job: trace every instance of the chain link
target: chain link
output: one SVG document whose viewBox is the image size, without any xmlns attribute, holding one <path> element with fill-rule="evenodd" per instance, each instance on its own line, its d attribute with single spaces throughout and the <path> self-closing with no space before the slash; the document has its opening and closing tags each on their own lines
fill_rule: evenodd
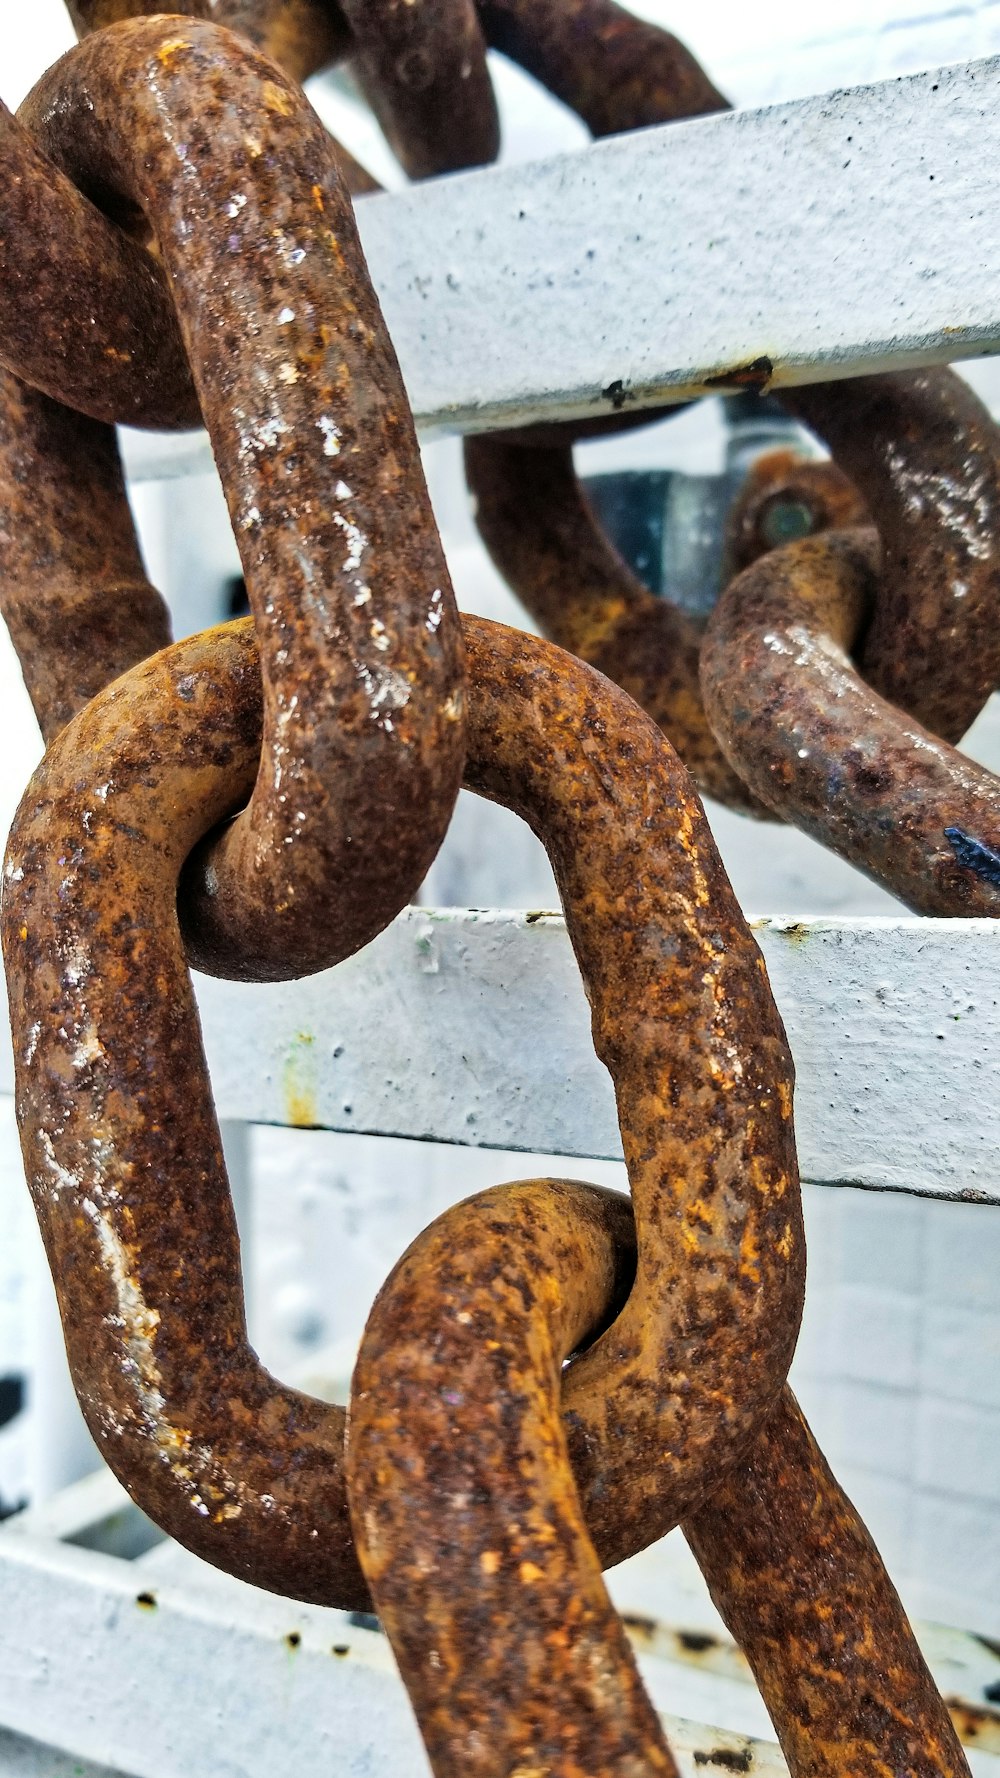
<svg viewBox="0 0 1000 1778">
<path fill-rule="evenodd" d="M 968 1774 L 956 1737 L 874 1546 L 819 1454 L 786 1383 L 804 1297 L 804 1249 L 792 1122 L 793 1067 L 763 966 L 674 743 L 701 787 L 749 812 L 790 816 L 929 912 L 992 911 L 1000 886 L 993 779 L 951 749 L 997 682 L 997 429 L 947 370 L 816 387 L 784 399 L 833 449 L 833 465 L 775 457 L 758 466 L 729 522 L 729 586 L 702 637 L 692 620 L 639 587 L 597 527 L 572 468 L 572 428 L 543 428 L 468 444 L 465 458 L 487 547 L 557 645 L 456 614 L 397 366 L 368 280 L 347 194 L 374 184 L 322 129 L 295 83 L 348 56 L 406 169 L 415 177 L 491 160 L 499 144 L 486 47 L 511 55 L 602 135 L 724 108 L 725 101 L 679 40 L 603 0 L 193 0 L 169 19 L 124 0 L 68 0 L 81 42 L 0 125 L 0 234 L 18 243 L 17 269 L 0 275 L 0 487 L 4 610 L 49 749 L 23 800 L 7 851 L 2 920 L 25 1166 L 56 1283 L 76 1389 L 96 1442 L 139 1504 L 178 1541 L 228 1571 L 285 1594 L 382 1614 L 439 1778 L 634 1778 L 676 1770 L 600 1574 L 682 1522 L 718 1605 L 753 1666 L 794 1777 Z M 417 888 L 447 826 L 464 763 L 467 786 L 518 811 L 547 846 L 592 1009 L 595 1046 L 615 1082 L 632 1202 L 578 1183 L 527 1181 L 470 1199 L 421 1235 L 380 1293 L 363 1341 L 348 1413 L 290 1391 L 265 1373 L 246 1339 L 237 1235 L 187 966 L 274 979 L 332 965 L 382 929 Z M 206 421 L 241 552 L 254 617 L 175 645 L 138 553 L 111 423 L 184 426 Z M 811 536 L 775 550 L 789 502 L 805 512 Z"/>
</svg>

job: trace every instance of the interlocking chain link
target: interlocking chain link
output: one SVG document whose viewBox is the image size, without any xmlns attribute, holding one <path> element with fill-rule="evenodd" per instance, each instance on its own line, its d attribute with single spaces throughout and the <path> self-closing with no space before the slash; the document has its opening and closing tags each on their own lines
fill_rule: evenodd
<svg viewBox="0 0 1000 1778">
<path fill-rule="evenodd" d="M 947 741 L 959 741 L 1000 681 L 1000 429 L 970 389 L 949 369 L 818 385 L 780 394 L 781 403 L 823 438 L 876 519 L 883 552 L 878 596 L 859 641 L 861 671 L 874 688 Z M 481 534 L 497 567 L 544 630 L 619 681 L 665 728 L 703 791 L 748 813 L 772 812 L 796 821 L 856 862 L 863 862 L 870 829 L 847 851 L 835 820 L 828 827 L 817 814 L 823 795 L 817 780 L 808 815 L 802 798 L 788 793 L 777 770 L 765 781 L 758 759 L 765 740 L 751 742 L 752 758 L 735 739 L 729 712 L 741 669 L 734 661 L 726 689 L 703 708 L 696 667 L 700 636 L 690 618 L 665 599 L 646 598 L 589 513 L 574 480 L 569 448 L 540 466 L 522 460 L 509 441 L 474 438 L 466 442 L 466 465 Z M 582 35 L 560 39 L 561 53 L 538 55 L 531 68 L 600 135 L 726 107 L 707 79 L 699 91 L 688 53 L 672 38 L 630 21 L 615 7 L 616 23 L 601 26 L 604 6 L 561 7 L 554 2 L 541 13 L 587 17 L 635 51 L 619 83 L 598 76 L 603 100 L 595 107 L 590 89 L 597 69 Z M 920 911 L 967 912 L 963 895 L 931 903 L 912 896 L 909 878 L 877 866 L 874 874 Z M 640 46 L 652 69 L 643 110 L 636 101 Z M 774 704 L 760 714 L 764 735 L 779 737 Z M 845 515 L 815 510 L 817 532 Z M 522 55 L 534 22 L 513 35 Z M 819 707 L 804 723 L 820 731 L 825 717 Z M 841 786 L 842 821 L 851 822 L 846 788 Z M 972 880 L 959 878 L 973 897 L 979 892 Z M 858 799 L 859 825 L 865 826 L 864 799 Z"/>
<path fill-rule="evenodd" d="M 19 278 L 0 272 L 0 503 L 6 614 L 49 746 L 10 836 L 2 916 L 25 1165 L 56 1282 L 75 1384 L 95 1439 L 134 1497 L 176 1539 L 230 1572 L 300 1598 L 381 1611 L 439 1778 L 637 1778 L 676 1770 L 600 1574 L 682 1521 L 717 1602 L 755 1670 L 794 1777 L 968 1774 L 961 1750 L 873 1544 L 816 1449 L 786 1382 L 803 1303 L 804 1251 L 792 1122 L 792 1063 L 761 958 L 737 905 L 674 740 L 702 785 L 757 814 L 762 804 L 822 829 L 848 809 L 866 869 L 933 879 L 948 911 L 1000 886 L 1000 858 L 984 839 L 992 789 L 914 718 L 957 740 L 996 682 L 996 441 L 990 417 L 947 371 L 800 391 L 788 403 L 831 444 L 834 466 L 771 459 L 751 479 L 729 529 L 731 583 L 706 635 L 637 585 L 598 531 L 574 477 L 570 429 L 544 428 L 467 448 L 483 534 L 548 630 L 627 688 L 551 644 L 456 613 L 421 474 L 411 416 L 359 248 L 347 191 L 372 185 L 322 130 L 295 82 L 348 55 L 407 169 L 418 176 L 492 158 L 498 131 L 485 47 L 511 54 L 602 134 L 722 108 L 724 100 L 678 40 L 599 0 L 196 0 L 168 19 L 126 0 L 70 0 L 82 42 L 0 126 L 0 234 L 19 243 Z M 529 1181 L 470 1199 L 423 1233 L 382 1290 L 366 1331 L 347 1415 L 268 1376 L 247 1341 L 236 1230 L 187 964 L 245 977 L 293 975 L 334 963 L 383 928 L 417 886 L 446 828 L 468 743 L 465 783 L 522 814 L 548 848 L 592 1010 L 595 1046 L 614 1081 L 632 1202 L 577 1183 Z M 254 617 L 169 648 L 165 610 L 142 568 L 110 422 L 187 425 L 207 423 L 243 561 Z M 806 506 L 815 535 L 770 554 L 775 501 Z M 927 860 L 942 819 L 951 854 Z M 895 776 L 883 749 L 898 724 Z"/>
<path fill-rule="evenodd" d="M 405 393 L 362 257 L 351 209 L 327 136 L 297 87 L 247 46 L 212 25 L 137 20 L 91 37 L 42 79 L 24 113 L 40 122 L 47 149 L 77 181 L 142 214 L 156 236 L 227 499 L 258 629 L 266 684 L 264 745 L 258 782 L 248 808 L 190 863 L 184 887 L 189 955 L 208 972 L 261 979 L 300 974 L 331 964 L 374 936 L 416 892 L 444 835 L 460 780 L 464 747 L 461 639 L 448 573 L 431 513 Z M 196 172 L 198 201 L 188 199 L 188 166 Z"/>
</svg>

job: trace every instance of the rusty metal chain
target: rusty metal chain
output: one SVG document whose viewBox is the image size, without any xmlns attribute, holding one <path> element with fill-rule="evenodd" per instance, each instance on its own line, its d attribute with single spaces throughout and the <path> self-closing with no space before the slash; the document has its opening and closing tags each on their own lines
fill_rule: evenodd
<svg viewBox="0 0 1000 1778">
<path fill-rule="evenodd" d="M 781 402 L 825 441 L 876 519 L 884 552 L 879 592 L 861 644 L 860 665 L 874 688 L 947 741 L 959 741 L 1000 681 L 1000 429 L 966 385 L 949 370 L 933 370 L 781 391 Z M 703 791 L 749 813 L 771 812 L 799 823 L 856 862 L 864 856 L 866 837 L 846 852 L 839 833 L 853 819 L 847 807 L 828 826 L 783 788 L 775 771 L 765 780 L 760 762 L 767 740 L 759 732 L 748 755 L 735 740 L 724 689 L 712 691 L 706 713 L 694 670 L 699 648 L 698 628 L 668 600 L 646 596 L 601 532 L 574 477 L 569 446 L 542 466 L 524 461 L 506 438 L 467 440 L 466 465 L 481 534 L 495 565 L 545 631 L 625 686 L 666 729 Z M 514 1 L 483 11 L 506 19 L 495 42 L 519 58 L 599 135 L 725 108 L 725 103 L 676 39 L 596 0 L 531 8 Z M 879 863 L 873 873 L 915 907 L 930 912 L 930 903 L 912 897 L 909 877 Z M 815 533 L 846 516 L 822 496 L 810 503 Z M 592 55 L 591 30 L 617 47 L 609 69 Z M 966 911 L 961 893 L 933 903 L 933 912 Z M 642 96 L 636 96 L 644 65 L 650 73 Z M 779 740 L 766 714 L 759 728 Z M 818 706 L 813 723 L 818 735 L 825 715 Z M 959 880 L 973 897 L 977 889 L 968 876 Z M 586 17 L 590 31 L 571 29 Z M 864 798 L 855 805 L 864 826 Z M 886 759 L 894 745 L 886 730 Z M 823 802 L 818 782 L 811 800 Z"/>
<path fill-rule="evenodd" d="M 1000 916 L 1000 778 L 939 739 L 865 683 L 851 659 L 876 609 L 883 582 L 877 541 L 871 532 L 847 532 L 801 541 L 759 561 L 733 583 L 713 615 L 702 654 L 703 686 L 711 719 L 725 746 L 760 796 L 790 814 L 797 824 L 881 883 L 919 913 Z"/>
<path fill-rule="evenodd" d="M 353 1386 L 346 1450 L 356 1538 L 380 1614 L 392 1638 L 438 1778 L 488 1778 L 514 1770 L 647 1775 L 663 1770 L 660 1741 L 636 1692 L 634 1665 L 601 1583 L 566 1454 L 575 1421 L 568 1394 L 583 1353 L 560 1375 L 560 1363 L 615 1318 L 635 1268 L 635 1237 L 625 1200 L 577 1182 L 545 1180 L 495 1188 L 449 1211 L 415 1242 L 382 1289 L 365 1332 Z M 750 1660 L 789 1765 L 796 1778 L 843 1778 L 844 1773 L 966 1774 L 965 1759 L 879 1555 L 816 1445 L 787 1387 L 750 1450 L 684 1526 L 718 1607 Z M 596 1436 L 610 1442 L 619 1432 L 610 1420 Z"/>
<path fill-rule="evenodd" d="M 337 961 L 376 934 L 415 893 L 444 835 L 460 779 L 464 746 L 462 644 L 450 582 L 427 497 L 405 393 L 363 261 L 350 206 L 326 134 L 296 87 L 247 46 L 210 24 L 136 20 L 90 37 L 40 81 L 24 111 L 74 181 L 141 212 L 156 236 L 228 502 L 258 629 L 267 690 L 261 772 L 248 808 L 189 863 L 183 890 L 189 956 L 208 972 L 262 978 L 304 973 Z M 182 172 L 186 160 L 199 169 L 200 211 L 192 210 Z M 90 694 L 108 677 L 94 636 Z M 221 238 L 211 219 L 221 211 L 230 224 Z"/>
<path fill-rule="evenodd" d="M 702 790 L 743 812 L 767 815 L 725 759 L 704 712 L 698 676 L 699 632 L 696 623 L 668 600 L 651 596 L 637 582 L 597 524 L 573 468 L 572 441 L 586 430 L 569 426 L 560 442 L 530 437 L 470 438 L 465 443 L 466 472 L 481 536 L 497 568 L 545 634 L 578 653 L 624 687 L 663 727 Z M 716 110 L 726 103 L 680 40 L 605 0 L 543 0 L 540 5 L 504 0 L 481 7 L 490 42 L 519 62 L 576 113 L 597 137 Z M 656 416 L 626 417 L 626 425 Z"/>
<path fill-rule="evenodd" d="M 169 614 L 160 596 L 147 580 L 126 496 L 114 429 L 57 403 L 4 371 L 0 371 L 0 531 L 3 537 L 3 572 L 0 578 L 0 604 L 43 735 L 47 743 L 102 686 L 170 641 Z"/>
<path fill-rule="evenodd" d="M 1000 679 L 998 540 L 1000 533 L 1000 465 L 995 428 L 974 396 L 956 380 L 924 373 L 864 380 L 857 387 L 869 421 L 857 434 L 838 409 L 837 389 L 796 391 L 794 401 L 807 420 L 820 400 L 831 442 L 879 517 L 878 531 L 843 531 L 791 545 L 749 567 L 729 586 L 712 615 L 700 662 L 708 716 L 728 756 L 758 795 L 922 914 L 996 916 L 1000 911 L 1000 778 L 953 748 Z"/>
<path fill-rule="evenodd" d="M 179 0 L 169 8 L 172 15 L 206 20 L 239 32 L 297 81 L 302 81 L 320 68 L 341 61 L 353 47 L 350 29 L 338 7 L 323 0 Z M 155 13 L 159 7 L 139 0 L 66 0 L 67 10 L 80 38 L 115 23 Z"/>
<path fill-rule="evenodd" d="M 359 53 L 357 67 L 362 86 L 382 124 L 390 145 L 412 178 L 494 160 L 500 146 L 499 116 L 486 63 L 486 44 L 473 0 L 341 0 L 343 11 L 355 37 Z"/>
<path fill-rule="evenodd" d="M 571 428 L 540 462 L 530 439 L 475 437 L 465 441 L 465 466 L 478 528 L 494 564 L 543 631 L 620 683 L 668 734 L 701 790 L 745 813 L 768 815 L 724 756 L 704 711 L 698 675 L 699 626 L 667 598 L 655 598 L 639 585 L 596 521 L 573 469 Z M 725 101 L 680 40 L 605 0 L 546 0 L 538 7 L 510 0 L 484 7 L 494 44 L 515 58 L 580 117 L 596 137 L 723 109 Z"/>
<path fill-rule="evenodd" d="M 9 565 L 3 603 L 50 746 L 16 817 L 5 867 L 2 936 L 14 1023 L 18 1116 L 28 1178 L 55 1277 L 76 1387 L 96 1441 L 137 1501 L 179 1541 L 227 1570 L 284 1593 L 383 1613 L 437 1774 L 637 1778 L 676 1770 L 600 1575 L 681 1521 L 722 1611 L 753 1665 L 794 1776 L 968 1774 L 958 1742 L 873 1545 L 824 1464 L 786 1386 L 805 1288 L 789 1053 L 762 962 L 724 873 L 697 797 L 665 734 L 619 688 L 552 645 L 470 618 L 462 636 L 421 475 L 410 414 L 358 245 L 338 151 L 293 84 L 323 62 L 352 53 L 391 139 L 415 174 L 491 157 L 497 130 L 484 46 L 512 53 L 602 133 L 721 107 L 723 100 L 679 42 L 600 0 L 420 0 L 416 6 L 200 0 L 172 19 L 120 0 L 73 0 L 82 42 L 0 126 L 0 235 L 37 229 L 25 287 L 0 274 L 0 523 Z M 366 1331 L 348 1415 L 276 1383 L 247 1343 L 237 1237 L 186 963 L 244 977 L 293 975 L 337 961 L 388 924 L 434 857 L 457 790 L 466 742 L 463 654 L 468 652 L 467 785 L 521 813 L 547 846 L 592 1009 L 595 1047 L 614 1078 L 632 1201 L 551 1180 L 501 1188 L 457 1208 L 421 1236 L 383 1289 Z M 995 598 L 995 443 L 990 420 L 945 372 L 797 395 L 796 409 L 830 440 L 839 469 L 771 463 L 755 477 L 729 540 L 735 578 L 701 652 L 711 722 L 760 801 L 796 811 L 794 774 L 744 765 L 732 652 L 786 633 L 809 660 L 835 662 L 841 710 L 852 711 L 850 645 L 880 688 L 956 737 L 996 680 L 992 655 L 961 670 Z M 529 479 L 543 491 L 523 553 L 554 631 L 639 693 L 706 783 L 747 804 L 700 708 L 698 633 L 653 612 L 586 514 L 563 433 L 473 447 L 484 529 L 507 527 L 505 503 Z M 238 535 L 254 617 L 172 647 L 132 531 L 110 421 L 188 424 L 204 415 Z M 759 559 L 776 499 L 804 501 L 824 535 Z M 571 530 L 586 571 L 583 599 L 562 616 L 554 589 Z M 907 719 L 907 733 L 945 772 L 957 757 Z M 202 202 L 193 208 L 177 164 L 195 166 Z M 783 734 L 776 667 L 766 719 Z M 968 827 L 952 856 L 990 848 Z"/>
<path fill-rule="evenodd" d="M 346 1528 L 342 1411 L 302 1397 L 269 1379 L 246 1344 L 235 1228 L 173 905 L 177 873 L 194 839 L 252 781 L 260 735 L 260 692 L 251 624 L 243 622 L 158 654 L 91 701 L 53 743 L 23 802 L 8 851 L 2 935 L 16 1023 L 19 1116 L 28 1174 L 57 1282 L 77 1390 L 98 1444 L 143 1507 L 192 1550 L 254 1582 L 329 1603 L 367 1604 Z M 721 1485 L 721 1510 L 744 1511 L 724 1473 L 763 1425 L 791 1357 L 802 1294 L 802 1244 L 791 1135 L 790 1064 L 759 956 L 732 899 L 699 808 L 667 743 L 621 694 L 547 645 L 467 619 L 473 687 L 469 782 L 521 809 L 545 835 L 561 881 L 573 940 L 593 998 L 598 1048 L 615 1072 L 640 1236 L 635 1278 L 620 1262 L 618 1315 L 569 1372 L 561 1396 L 579 1495 L 564 1477 L 584 1569 L 600 1602 L 599 1565 L 630 1553 Z M 596 1616 L 609 1773 L 672 1770 L 607 1607 Z M 904 1650 L 912 1683 L 906 1719 L 915 1772 L 963 1771 L 952 1733 L 873 1551 L 856 1583 L 869 1613 Z M 366 1527 L 409 1498 L 386 1487 L 378 1449 L 365 1458 L 363 1428 L 385 1412 L 385 1391 L 412 1388 L 405 1367 L 360 1368 L 348 1443 L 350 1499 Z M 569 1735 L 576 1706 L 560 1690 L 565 1668 L 593 1658 L 584 1630 L 554 1647 L 523 1691 L 514 1664 L 507 1679 L 519 1701 L 506 1733 L 532 1740 L 542 1732 L 538 1688 L 547 1690 Z M 566 1603 L 544 1552 L 543 1521 L 496 1566 L 530 1624 Z M 492 1620 L 494 1661 L 509 1644 L 480 1565 L 467 1591 L 444 1589 L 441 1609 L 459 1612 L 465 1654 L 475 1651 L 468 1613 Z M 520 1248 L 490 1219 L 494 1238 L 485 1281 L 495 1306 L 496 1253 L 509 1251 L 522 1315 L 531 1278 L 547 1299 L 552 1275 L 531 1260 L 530 1227 Z M 868 1688 L 824 1731 L 837 1746 L 886 1713 Z M 805 1743 L 796 1773 L 832 1770 L 795 1709 L 782 1729 Z M 607 743 L 634 756 L 627 776 L 594 772 Z M 441 1323 L 443 1281 L 439 1254 L 420 1268 Z M 723 1606 L 732 1545 L 709 1536 Z M 368 1563 L 367 1528 L 360 1548 L 381 1605 L 385 1540 Z M 590 1298 L 567 1343 L 597 1331 L 601 1301 Z M 495 1398 L 509 1432 L 510 1347 L 496 1344 L 506 1394 Z M 817 1643 L 809 1685 L 835 1683 L 827 1651 Z M 411 1431 L 425 1453 L 435 1448 L 409 1395 Z M 558 1253 L 574 1251 L 564 1214 L 549 1229 Z M 456 1770 L 424 1724 L 438 1773 Z M 438 1516 L 438 1536 L 453 1550 L 457 1525 Z M 461 1317 L 480 1363 L 482 1327 Z M 670 1121 L 658 1110 L 665 1077 L 672 1081 Z M 474 1245 L 445 1242 L 464 1270 Z M 484 1711 L 491 1694 L 480 1669 L 474 1693 Z M 405 1551 L 390 1569 L 397 1592 L 406 1575 Z M 677 974 L 661 969 L 668 934 Z M 802 1529 L 806 1546 L 817 1537 L 814 1512 Z M 122 955 L 122 910 L 128 909 L 129 947 Z M 608 1661 L 622 1688 L 608 1694 Z M 785 1590 L 779 1574 L 769 1623 Z"/>
<path fill-rule="evenodd" d="M 605 1562 L 616 1562 L 669 1529 L 744 1447 L 779 1392 L 794 1347 L 803 1286 L 803 1251 L 792 1135 L 790 1057 L 760 959 L 676 755 L 624 694 L 547 644 L 467 617 L 472 697 L 467 783 L 517 809 L 543 837 L 564 895 L 568 926 L 594 1008 L 595 1046 L 615 1078 L 640 1240 L 639 1279 L 610 1341 L 595 1346 L 573 1375 L 574 1452 L 590 1520 Z M 232 1352 L 231 1401 L 249 1356 L 236 1342 L 239 1260 L 224 1238 L 229 1211 L 173 904 L 181 864 L 221 806 L 246 794 L 259 743 L 260 695 L 247 623 L 168 649 L 94 698 L 53 742 L 25 799 L 8 850 L 4 912 L 23 1143 L 39 1216 L 64 1257 L 58 1267 L 78 1388 L 102 1448 L 144 1505 L 182 1541 L 221 1534 L 192 1518 L 186 1494 L 191 1462 L 238 1475 L 246 1465 L 218 1448 L 269 1437 L 272 1417 L 258 1413 L 213 1427 L 221 1396 L 212 1379 Z M 157 1387 L 164 1418 L 150 1425 L 150 1388 L 123 1359 L 137 1337 L 133 1316 L 88 1329 L 93 1303 L 115 1287 L 125 1246 L 156 1321 Z M 617 1397 L 628 1441 L 591 1458 L 608 1400 Z M 298 1590 L 322 1559 L 307 1541 L 298 1564 L 283 1556 L 284 1590 Z M 162 1458 L 180 1424 L 189 1428 L 180 1482 Z M 190 1350 L 212 1353 L 200 1409 Z M 86 1203 L 102 1206 L 119 1226 L 114 1244 L 104 1239 Z M 605 747 L 632 754 L 626 770 L 601 772 Z M 121 958 L 121 908 L 133 910 L 128 956 Z M 169 1178 L 185 1203 L 168 1215 L 161 1182 Z M 307 1519 L 309 1479 L 300 1464 L 295 1487 Z M 255 1527 L 260 1562 L 270 1574 L 264 1528 Z M 137 1026 L 128 1009 L 149 1004 L 150 1024 Z M 670 1080 L 671 1116 L 664 1122 L 659 1095 Z M 175 1256 L 182 1247 L 193 1257 L 179 1279 Z M 174 1363 L 185 1383 L 180 1403 L 170 1377 Z M 199 1496 L 213 1500 L 211 1481 L 198 1473 Z M 712 1082 L 713 1116 L 704 1116 L 707 1083 Z M 193 1258 L 203 1250 L 210 1290 Z"/>
<path fill-rule="evenodd" d="M 878 598 L 858 656 L 859 669 L 875 690 L 950 742 L 960 741 L 1000 681 L 1000 429 L 976 394 L 951 370 L 927 370 L 799 389 L 783 397 L 786 406 L 826 441 L 837 463 L 859 489 L 877 525 L 882 554 Z"/>
<path fill-rule="evenodd" d="M 540 447 L 507 440 L 503 436 L 466 439 L 463 458 L 478 531 L 499 572 L 546 635 L 599 669 L 623 688 L 661 725 L 701 790 L 734 807 L 766 814 L 726 759 L 707 718 L 699 688 L 700 632 L 694 620 L 667 599 L 656 598 L 634 577 L 597 522 L 574 470 L 571 444 Z"/>
</svg>

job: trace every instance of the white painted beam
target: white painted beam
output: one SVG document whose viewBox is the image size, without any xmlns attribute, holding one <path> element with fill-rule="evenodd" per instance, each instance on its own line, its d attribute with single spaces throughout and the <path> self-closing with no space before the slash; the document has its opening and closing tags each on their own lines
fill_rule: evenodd
<svg viewBox="0 0 1000 1778">
<path fill-rule="evenodd" d="M 363 245 L 398 354 L 417 424 L 425 433 L 480 430 L 544 418 L 590 416 L 624 402 L 646 405 L 681 400 L 759 360 L 771 363 L 775 386 L 996 353 L 1000 334 L 995 268 L 1000 264 L 1000 212 L 985 170 L 1000 162 L 1000 57 L 766 108 L 731 113 L 637 133 L 528 165 L 482 170 L 359 201 L 358 216 Z M 129 442 L 133 476 L 183 472 L 207 447 L 198 437 Z"/>
<path fill-rule="evenodd" d="M 210 1568 L 166 1540 L 140 1554 L 144 1521 L 105 1470 L 42 1509 L 0 1527 L 0 1581 L 6 1608 L 0 1619 L 0 1726 L 111 1765 L 138 1778 L 183 1778 L 210 1771 L 214 1778 L 268 1778 L 286 1770 L 302 1778 L 395 1778 L 429 1771 L 386 1638 L 348 1613 L 282 1601 Z M 715 1614 L 688 1552 L 675 1534 L 655 1547 L 656 1617 L 629 1608 L 629 1564 L 610 1576 L 610 1584 L 683 1778 L 707 1778 L 744 1769 L 757 1778 L 785 1778 L 786 1770 L 746 1663 Z M 987 1703 L 1000 1677 L 1000 1657 L 983 1641 L 960 1631 L 919 1624 L 914 1627 L 937 1683 L 951 1703 L 977 1778 L 1000 1778 L 1000 1714 Z M 55 1759 L 47 1769 L 28 1764 L 26 1774 L 60 1769 Z"/>
<path fill-rule="evenodd" d="M 362 952 L 331 972 L 290 984 L 245 985 L 199 980 L 199 999 L 219 1114 L 225 1119 L 414 1137 L 470 1146 L 619 1160 L 621 1150 L 610 1078 L 592 1051 L 587 1003 L 562 920 L 559 915 L 411 909 Z M 870 918 L 755 922 L 777 1002 L 785 1021 L 797 1069 L 796 1123 L 803 1176 L 816 1182 L 1000 1203 L 1000 922 Z M 0 1061 L 0 1091 L 11 1091 L 11 1062 L 6 1048 Z"/>
</svg>

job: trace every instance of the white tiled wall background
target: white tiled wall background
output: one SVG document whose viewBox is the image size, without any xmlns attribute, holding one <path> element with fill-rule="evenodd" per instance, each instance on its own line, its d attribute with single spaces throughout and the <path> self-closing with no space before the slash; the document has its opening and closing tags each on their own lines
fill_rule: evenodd
<svg viewBox="0 0 1000 1778">
<path fill-rule="evenodd" d="M 810 1277 L 807 1316 L 794 1378 L 824 1448 L 867 1519 L 912 1609 L 1000 1637 L 1000 1209 L 807 1189 Z M 534 1170 L 560 1171 L 553 1162 L 269 1129 L 254 1133 L 255 1296 L 261 1352 L 279 1371 L 357 1331 L 377 1285 L 408 1240 L 453 1196 Z M 676 0 L 637 0 L 636 9 L 679 30 L 738 102 L 761 103 L 1000 50 L 1000 0 L 951 5 L 915 0 L 705 0 L 695 9 Z M 742 899 L 754 911 L 876 911 L 886 898 L 796 835 L 761 848 L 758 831 L 723 815 L 716 830 Z M 468 900 L 539 905 L 547 878 L 537 852 L 494 828 L 485 864 L 481 811 L 466 807 L 433 889 L 442 900 L 464 883 Z M 0 1374 L 26 1362 L 32 1316 L 26 1205 L 8 1105 L 0 1106 Z M 0 0 L 0 93 L 12 103 L 71 38 L 59 0 L 37 0 L 29 10 Z M 456 489 L 454 447 L 441 446 L 429 456 L 429 468 L 462 604 L 499 614 L 504 596 L 476 547 Z M 522 158 L 579 141 L 579 129 L 515 73 L 501 68 L 510 157 Z M 8 818 L 37 746 L 10 652 L 0 648 L 0 689 L 4 742 L 0 779 L 0 821 Z M 176 553 L 191 530 L 157 522 L 156 502 L 142 502 L 153 572 L 179 584 L 190 569 Z M 383 174 L 387 159 L 368 125 L 327 96 L 345 138 Z M 683 465 L 712 447 L 704 428 L 687 433 L 681 420 L 655 449 Z M 25 1484 L 23 1443 L 0 1431 L 0 1497 Z M 573 1165 L 566 1172 L 621 1184 L 620 1169 Z M 980 744 L 1000 764 L 986 725 Z M 472 891 L 471 861 L 482 869 Z M 184 498 L 210 498 L 192 487 Z"/>
<path fill-rule="evenodd" d="M 913 1611 L 997 1636 L 1000 1626 L 1000 1212 L 967 1206 L 813 1189 L 806 1196 L 811 1258 L 808 1315 L 797 1363 L 797 1386 L 829 1459 L 872 1530 Z"/>
</svg>

